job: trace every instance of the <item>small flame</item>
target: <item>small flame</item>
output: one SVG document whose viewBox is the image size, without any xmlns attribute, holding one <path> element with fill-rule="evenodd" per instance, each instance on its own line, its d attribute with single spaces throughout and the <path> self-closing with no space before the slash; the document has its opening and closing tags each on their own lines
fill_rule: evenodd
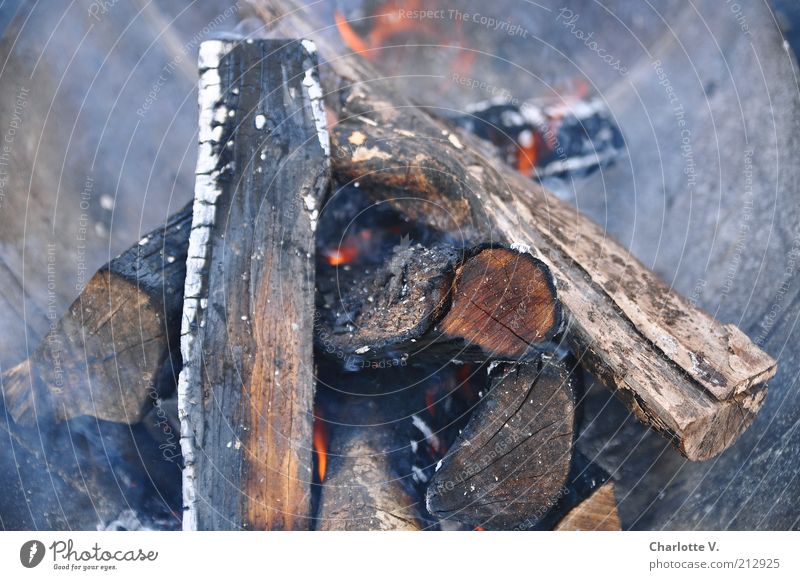
<svg viewBox="0 0 800 580">
<path fill-rule="evenodd" d="M 324 482 L 327 465 L 327 452 L 328 442 L 327 431 L 321 413 L 317 411 L 314 422 L 313 429 L 313 446 L 317 461 L 317 473 L 320 483 Z"/>
<path fill-rule="evenodd" d="M 486 529 L 480 526 L 476 526 L 478 527 L 475 527 L 474 531 L 486 531 Z"/>
<path fill-rule="evenodd" d="M 424 0 L 385 0 L 367 19 L 371 24 L 370 32 L 363 36 L 354 29 L 341 11 L 337 10 L 334 16 L 337 29 L 345 45 L 354 52 L 371 61 L 376 60 L 381 52 L 377 49 L 395 43 L 398 47 L 406 43 L 402 35 L 421 37 L 439 45 L 462 49 L 464 36 L 461 19 L 456 22 L 455 43 L 451 41 L 441 29 L 429 21 L 403 17 L 403 13 L 413 13 L 431 7 L 425 5 Z M 454 72 L 465 74 L 472 69 L 475 53 L 459 49 L 453 68 Z"/>
<path fill-rule="evenodd" d="M 425 393 L 425 397 L 426 407 L 428 412 L 432 417 L 435 416 L 434 394 L 432 389 L 430 389 Z"/>
<path fill-rule="evenodd" d="M 329 265 L 333 266 L 337 266 L 352 263 L 359 256 L 359 250 L 357 246 L 353 244 L 343 244 L 336 248 L 325 251 L 326 259 Z"/>
<path fill-rule="evenodd" d="M 530 175 L 535 167 L 537 159 L 537 148 L 536 137 L 530 130 L 526 130 L 520 135 L 517 152 L 517 170 L 524 175 Z"/>
</svg>

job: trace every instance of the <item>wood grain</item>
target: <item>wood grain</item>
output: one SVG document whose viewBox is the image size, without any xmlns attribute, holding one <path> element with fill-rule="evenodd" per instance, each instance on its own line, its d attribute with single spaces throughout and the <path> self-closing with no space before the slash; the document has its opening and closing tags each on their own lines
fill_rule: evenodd
<svg viewBox="0 0 800 580">
<path fill-rule="evenodd" d="M 314 385 L 312 333 L 314 301 L 313 234 L 320 201 L 328 185 L 327 136 L 319 116 L 324 120 L 312 44 L 277 40 L 248 42 L 208 41 L 200 48 L 200 141 L 192 234 L 189 244 L 183 326 L 184 367 L 179 385 L 184 471 L 184 529 L 307 529 L 310 524 L 310 493 L 312 458 L 312 413 Z"/>
</svg>

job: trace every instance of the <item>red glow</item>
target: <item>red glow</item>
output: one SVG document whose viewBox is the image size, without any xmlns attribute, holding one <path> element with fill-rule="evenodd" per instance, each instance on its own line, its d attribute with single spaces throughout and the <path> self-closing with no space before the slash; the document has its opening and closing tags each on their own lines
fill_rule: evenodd
<svg viewBox="0 0 800 580">
<path fill-rule="evenodd" d="M 341 244 L 338 248 L 327 250 L 325 253 L 328 264 L 332 266 L 337 266 L 352 263 L 358 257 L 359 253 L 358 247 L 356 245 L 348 244 Z"/>
<path fill-rule="evenodd" d="M 320 483 L 324 481 L 326 473 L 327 461 L 327 453 L 328 441 L 326 428 L 321 415 L 318 411 L 314 421 L 313 432 L 313 446 L 317 459 L 317 472 Z"/>
</svg>

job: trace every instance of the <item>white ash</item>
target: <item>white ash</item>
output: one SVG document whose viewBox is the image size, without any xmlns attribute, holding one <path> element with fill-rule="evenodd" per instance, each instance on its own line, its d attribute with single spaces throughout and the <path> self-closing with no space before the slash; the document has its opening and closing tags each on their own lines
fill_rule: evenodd
<svg viewBox="0 0 800 580">
<path fill-rule="evenodd" d="M 200 141 L 198 152 L 192 227 L 189 239 L 181 330 L 181 352 L 184 362 L 178 385 L 178 411 L 181 424 L 181 447 L 184 461 L 183 478 L 183 501 L 184 505 L 183 526 L 184 530 L 195 530 L 197 526 L 196 500 L 194 487 L 195 441 L 202 441 L 202 420 L 198 419 L 203 394 L 196 391 L 200 381 L 200 342 L 197 338 L 197 329 L 204 326 L 203 311 L 207 304 L 205 282 L 211 228 L 215 219 L 215 204 L 221 192 L 218 180 L 219 157 L 217 153 L 223 131 L 215 128 L 224 122 L 227 116 L 222 100 L 218 68 L 220 60 L 232 47 L 230 43 L 214 40 L 201 43 L 198 64 L 201 71 L 198 96 Z"/>
</svg>

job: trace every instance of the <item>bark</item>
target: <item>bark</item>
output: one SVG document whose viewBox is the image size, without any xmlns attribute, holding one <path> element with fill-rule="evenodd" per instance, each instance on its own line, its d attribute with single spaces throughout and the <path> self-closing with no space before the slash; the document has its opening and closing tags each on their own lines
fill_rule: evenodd
<svg viewBox="0 0 800 580">
<path fill-rule="evenodd" d="M 329 182 L 328 144 L 312 43 L 291 41 L 207 41 L 200 48 L 200 139 L 192 232 L 189 243 L 182 332 L 183 369 L 178 386 L 184 461 L 184 529 L 308 529 L 310 522 L 310 492 L 312 464 L 313 351 L 314 231 L 320 202 Z"/>
</svg>

